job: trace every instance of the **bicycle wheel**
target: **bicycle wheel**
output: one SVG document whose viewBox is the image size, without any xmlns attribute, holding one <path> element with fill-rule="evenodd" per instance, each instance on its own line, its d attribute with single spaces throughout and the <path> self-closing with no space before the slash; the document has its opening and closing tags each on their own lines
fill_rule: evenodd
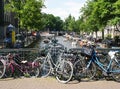
<svg viewBox="0 0 120 89">
<path fill-rule="evenodd" d="M 120 62 L 118 63 L 114 62 L 112 66 L 112 77 L 115 81 L 120 82 Z"/>
<path fill-rule="evenodd" d="M 39 68 L 35 67 L 33 68 L 31 68 L 28 73 L 30 76 L 30 77 L 34 76 L 32 77 L 38 77 L 40 72 Z"/>
<path fill-rule="evenodd" d="M 81 62 L 83 61 L 77 60 L 74 64 L 73 66 L 74 70 L 74 71 L 73 75 L 75 79 L 77 79 L 81 80 L 80 77 L 81 71 L 82 73 L 82 68 L 83 68 L 81 64 L 83 64 Z"/>
<path fill-rule="evenodd" d="M 37 77 L 41 74 L 40 73 L 41 66 L 43 62 L 43 58 L 39 57 L 37 58 L 33 61 L 34 65 L 34 68 L 32 68 L 33 74 L 33 76 Z"/>
<path fill-rule="evenodd" d="M 98 57 L 100 62 L 103 64 L 105 65 L 103 66 L 107 66 L 109 62 L 109 58 L 110 60 L 109 55 L 101 53 L 98 53 L 97 56 Z"/>
<path fill-rule="evenodd" d="M 43 63 L 44 57 L 37 57 L 33 62 L 35 65 L 36 66 L 40 68 Z"/>
<path fill-rule="evenodd" d="M 71 62 L 67 61 L 63 61 L 59 63 L 56 69 L 57 74 L 56 75 L 56 79 L 61 83 L 67 83 L 71 80 L 73 73 L 73 66 Z"/>
<path fill-rule="evenodd" d="M 41 77 L 45 77 L 49 76 L 49 75 L 51 72 L 51 64 L 49 60 L 44 58 L 40 59 L 39 59 L 41 63 L 41 66 L 39 67 L 40 71 L 40 75 Z"/>
<path fill-rule="evenodd" d="M 4 60 L 0 60 L 0 78 L 2 78 L 5 74 L 6 68 L 5 61 Z"/>
<path fill-rule="evenodd" d="M 78 73 L 80 74 L 81 81 L 84 81 L 86 82 L 92 80 L 96 74 L 96 67 L 94 63 L 92 63 L 88 66 L 88 60 L 86 61 L 86 59 L 80 60 L 78 63 L 77 62 L 75 66 L 79 65 L 79 62 L 81 66 L 80 66 L 79 72 Z M 87 66 L 88 66 L 88 67 Z"/>
<path fill-rule="evenodd" d="M 6 68 L 5 74 L 5 78 L 8 77 L 13 77 L 14 71 L 13 73 L 14 69 L 13 65 L 7 65 Z"/>
</svg>

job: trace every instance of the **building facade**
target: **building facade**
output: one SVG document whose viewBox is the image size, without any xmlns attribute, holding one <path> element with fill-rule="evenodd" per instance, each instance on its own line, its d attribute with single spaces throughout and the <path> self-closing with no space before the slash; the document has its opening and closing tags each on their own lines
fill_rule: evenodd
<svg viewBox="0 0 120 89">
<path fill-rule="evenodd" d="M 7 3 L 3 1 L 5 0 L 0 0 L 0 39 L 4 38 L 6 33 L 6 29 L 9 24 L 11 24 L 17 28 L 18 26 L 18 21 L 19 20 L 15 19 L 15 14 L 14 13 L 5 11 L 4 7 L 6 3 L 7 5 Z"/>
<path fill-rule="evenodd" d="M 0 0 L 0 38 L 3 38 L 4 35 L 2 34 L 4 30 L 4 0 Z"/>
</svg>

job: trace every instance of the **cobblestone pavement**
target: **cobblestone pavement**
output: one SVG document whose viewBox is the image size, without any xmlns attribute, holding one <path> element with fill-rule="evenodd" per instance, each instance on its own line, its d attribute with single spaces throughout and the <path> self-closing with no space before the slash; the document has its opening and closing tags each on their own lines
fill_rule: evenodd
<svg viewBox="0 0 120 89">
<path fill-rule="evenodd" d="M 47 78 L 23 78 L 19 79 L 21 78 L 15 79 L 10 78 L 4 79 L 0 79 L 0 89 L 120 89 L 120 83 L 119 83 L 112 81 L 101 80 L 97 81 L 87 82 L 80 82 L 74 81 L 70 82 L 67 84 L 63 84 L 59 83 L 56 79 L 49 77 Z"/>
</svg>

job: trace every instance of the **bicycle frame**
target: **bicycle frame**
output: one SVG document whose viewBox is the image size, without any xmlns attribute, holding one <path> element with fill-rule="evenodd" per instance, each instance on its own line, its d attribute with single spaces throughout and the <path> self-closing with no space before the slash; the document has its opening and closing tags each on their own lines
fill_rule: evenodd
<svg viewBox="0 0 120 89">
<path fill-rule="evenodd" d="M 52 69 L 55 69 L 57 67 L 61 60 L 62 53 L 60 53 L 59 57 L 56 63 L 53 62 L 52 58 L 50 53 L 48 52 L 47 56 L 45 58 L 45 62 L 47 59 L 50 63 Z"/>
<path fill-rule="evenodd" d="M 7 66 L 6 71 L 8 71 L 10 69 L 13 75 L 15 73 L 15 69 L 19 70 L 20 72 L 24 74 L 29 72 L 32 68 L 35 68 L 39 66 L 35 63 L 33 62 L 27 62 L 27 61 L 24 63 L 22 63 L 22 60 L 20 64 L 16 63 L 14 59 L 14 55 L 10 55 L 13 57 L 9 59 L 9 54 L 7 58 L 6 56 L 7 59 L 6 64 L 6 68 Z"/>
<path fill-rule="evenodd" d="M 1 61 L 0 65 L 2 62 L 3 67 L 0 68 L 1 69 L 2 68 L 3 68 L 2 72 L 0 69 L 0 76 L 1 79 L 4 75 L 6 70 L 6 62 L 3 57 L 4 56 L 0 56 L 0 63 Z"/>
<path fill-rule="evenodd" d="M 18 64 L 14 62 L 11 62 L 7 64 L 7 69 L 11 69 L 13 75 L 14 72 L 15 74 L 15 69 L 17 68 L 20 72 L 25 73 L 27 70 L 27 68 L 25 68 L 21 65 Z M 24 65 L 24 64 L 23 63 L 23 65 Z M 28 65 L 28 67 L 29 67 L 29 66 Z"/>
<path fill-rule="evenodd" d="M 6 60 L 5 62 L 4 57 L 0 57 L 0 61 L 5 65 L 6 65 Z"/>
<path fill-rule="evenodd" d="M 64 56 L 63 54 L 65 50 L 63 49 L 65 48 L 62 48 L 58 45 L 54 45 L 50 47 L 49 46 L 48 52 L 46 56 L 47 57 L 42 58 L 41 60 L 42 66 L 40 67 L 41 69 L 41 75 L 42 77 L 46 77 L 49 76 L 50 73 L 54 75 L 58 81 L 62 83 L 66 83 L 70 81 L 72 77 L 73 73 L 73 67 L 71 63 L 71 62 L 64 60 L 63 56 Z M 55 58 L 57 59 L 54 59 Z"/>
<path fill-rule="evenodd" d="M 93 62 L 97 64 L 99 68 L 100 67 L 104 72 L 109 73 L 113 72 L 111 69 L 112 61 L 113 63 L 114 58 L 111 58 L 107 66 L 103 66 L 105 65 L 103 64 L 99 61 L 99 59 L 96 54 L 95 50 L 94 50 L 91 58 L 90 59 L 90 60 L 87 65 L 87 68 L 89 68 L 90 64 Z"/>
</svg>

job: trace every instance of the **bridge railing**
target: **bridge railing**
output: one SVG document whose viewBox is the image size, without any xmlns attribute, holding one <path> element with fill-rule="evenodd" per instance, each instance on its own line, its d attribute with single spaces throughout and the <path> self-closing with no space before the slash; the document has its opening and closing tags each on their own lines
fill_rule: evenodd
<svg viewBox="0 0 120 89">
<path fill-rule="evenodd" d="M 112 51 L 116 51 L 116 50 L 120 52 L 120 47 L 116 47 L 114 48 L 96 48 L 97 51 L 107 52 Z M 68 50 L 71 50 L 81 51 L 81 49 L 83 48 L 79 47 L 77 48 L 72 48 Z"/>
<path fill-rule="evenodd" d="M 7 55 L 8 53 L 15 54 L 13 53 L 20 54 L 21 59 L 25 60 L 32 61 L 39 56 L 40 56 L 41 52 L 40 54 L 40 49 L 38 48 L 22 48 L 18 49 L 0 49 L 0 55 Z M 97 51 L 108 52 L 112 50 L 118 50 L 120 53 L 120 48 L 96 48 Z M 72 50 L 81 51 L 82 48 L 72 48 Z"/>
<path fill-rule="evenodd" d="M 39 56 L 39 49 L 35 48 L 27 48 L 21 49 L 23 48 L 19 49 L 0 49 L 0 55 L 4 55 L 4 56 L 10 53 L 13 54 L 19 54 L 21 59 L 21 60 L 25 60 L 32 61 Z"/>
</svg>

